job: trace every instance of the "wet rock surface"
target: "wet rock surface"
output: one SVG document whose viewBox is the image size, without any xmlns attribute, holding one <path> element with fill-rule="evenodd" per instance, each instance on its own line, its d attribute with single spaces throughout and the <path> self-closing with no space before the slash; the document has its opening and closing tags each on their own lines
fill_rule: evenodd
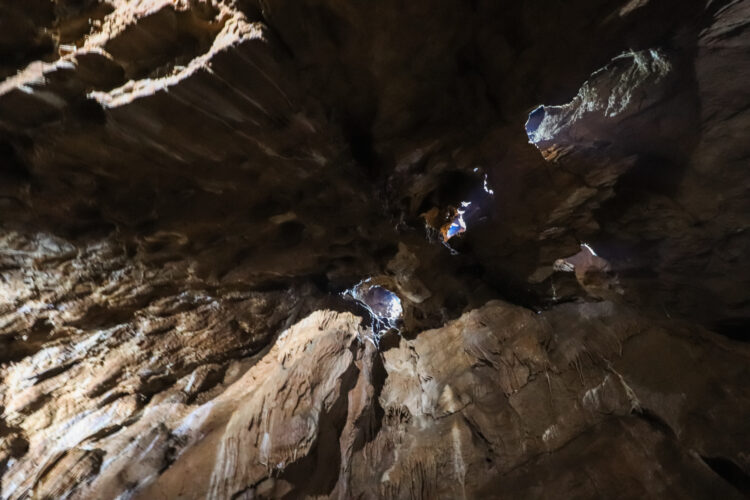
<svg viewBox="0 0 750 500">
<path fill-rule="evenodd" d="M 0 5 L 0 499 L 51 498 L 743 498 L 750 494 L 749 267 L 743 260 L 749 249 L 750 3 L 745 0 L 668 2 L 636 1 L 423 2 L 138 0 L 60 1 Z"/>
</svg>

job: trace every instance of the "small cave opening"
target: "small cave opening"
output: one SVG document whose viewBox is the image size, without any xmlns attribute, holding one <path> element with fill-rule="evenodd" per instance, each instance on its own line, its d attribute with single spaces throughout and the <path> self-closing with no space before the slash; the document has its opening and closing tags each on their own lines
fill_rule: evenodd
<svg viewBox="0 0 750 500">
<path fill-rule="evenodd" d="M 583 242 L 580 245 L 580 251 L 574 255 L 560 259 L 557 259 L 553 267 L 557 270 L 564 271 L 573 271 L 580 268 L 599 267 L 603 268 L 608 267 L 608 263 L 605 259 L 601 258 L 589 243 Z"/>
<path fill-rule="evenodd" d="M 455 213 L 447 224 L 441 228 L 441 234 L 445 243 L 453 237 L 463 233 L 466 231 L 467 227 L 464 217 L 466 210 L 472 203 L 464 201 L 465 202 L 461 202 L 461 207 L 453 210 Z"/>
<path fill-rule="evenodd" d="M 421 207 L 424 211 L 420 215 L 424 219 L 429 239 L 438 241 L 445 246 L 455 255 L 457 251 L 447 242 L 466 233 L 470 224 L 484 220 L 489 207 L 491 198 L 495 195 L 494 189 L 490 186 L 488 174 L 484 172 L 482 167 L 473 167 L 472 174 L 461 171 L 451 171 L 443 174 L 438 188 L 429 195 L 422 203 Z"/>
<path fill-rule="evenodd" d="M 537 132 L 544 119 L 546 114 L 544 105 L 540 105 L 530 112 L 527 120 L 525 124 L 525 129 L 530 143 L 535 145 L 538 140 Z"/>
<path fill-rule="evenodd" d="M 377 340 L 389 330 L 398 328 L 403 318 L 404 308 L 400 297 L 395 293 L 384 286 L 376 283 L 371 277 L 358 283 L 343 293 L 344 298 L 354 301 L 363 307 L 369 313 L 374 337 L 373 341 L 377 344 Z"/>
<path fill-rule="evenodd" d="M 553 303 L 559 303 L 574 299 L 582 293 L 601 299 L 606 297 L 610 298 L 623 295 L 624 291 L 622 287 L 617 273 L 613 271 L 611 263 L 606 259 L 598 255 L 590 243 L 580 242 L 580 251 L 573 255 L 555 260 L 552 267 L 555 273 L 550 278 L 551 296 Z M 570 276 L 565 278 L 566 272 Z"/>
</svg>

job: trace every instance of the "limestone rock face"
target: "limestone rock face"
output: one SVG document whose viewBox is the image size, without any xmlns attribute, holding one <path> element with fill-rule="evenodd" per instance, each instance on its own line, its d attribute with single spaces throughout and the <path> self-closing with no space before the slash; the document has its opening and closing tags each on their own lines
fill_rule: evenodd
<svg viewBox="0 0 750 500">
<path fill-rule="evenodd" d="M 750 495 L 750 296 L 750 198 L 747 168 L 750 154 L 750 0 L 397 1 L 311 0 L 33 0 L 0 4 L 0 499 L 498 498 L 742 498 Z"/>
</svg>

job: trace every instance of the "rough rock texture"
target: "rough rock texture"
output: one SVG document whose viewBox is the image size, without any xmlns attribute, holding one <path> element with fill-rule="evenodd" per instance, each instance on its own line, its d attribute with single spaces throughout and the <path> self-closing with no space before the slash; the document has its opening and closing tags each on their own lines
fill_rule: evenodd
<svg viewBox="0 0 750 500">
<path fill-rule="evenodd" d="M 750 496 L 750 265 L 750 180 L 750 0 L 397 1 L 309 0 L 29 0 L 0 6 L 0 499 L 314 498 L 740 498 Z M 368 293 L 345 293 L 362 282 L 376 288 L 378 304 L 356 303 Z M 382 309 L 403 318 L 376 317 Z"/>
</svg>

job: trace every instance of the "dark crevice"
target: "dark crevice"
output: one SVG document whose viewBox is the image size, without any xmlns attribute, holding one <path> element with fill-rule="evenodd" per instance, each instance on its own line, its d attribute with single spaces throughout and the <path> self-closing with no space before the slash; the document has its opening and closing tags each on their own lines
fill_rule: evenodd
<svg viewBox="0 0 750 500">
<path fill-rule="evenodd" d="M 3 418 L 0 418 L 0 442 L 4 442 L 9 445 L 6 452 L 0 455 L 0 485 L 4 484 L 3 477 L 6 471 L 8 462 L 12 459 L 17 459 L 22 457 L 29 451 L 29 442 L 22 429 L 8 425 Z M 0 405 L 0 417 L 5 409 Z"/>
<path fill-rule="evenodd" d="M 286 466 L 280 477 L 295 486 L 286 498 L 298 498 L 302 496 L 312 496 L 327 495 L 332 492 L 339 478 L 341 456 L 340 451 L 340 439 L 348 416 L 348 394 L 355 386 L 360 371 L 353 362 L 342 375 L 338 398 L 332 406 L 321 414 L 318 422 L 318 434 L 315 442 L 306 456 Z M 318 471 L 311 475 L 310 471 Z"/>
<path fill-rule="evenodd" d="M 181 374 L 179 373 L 171 373 L 167 374 L 153 376 L 143 380 L 142 381 L 137 391 L 139 395 L 144 397 L 146 401 L 150 401 L 153 396 L 165 390 L 174 385 L 174 384 Z"/>
<path fill-rule="evenodd" d="M 6 142 L 0 142 L 0 175 L 6 177 L 10 180 L 19 181 L 27 181 L 31 179 L 31 175 L 28 168 L 23 162 L 19 156 L 14 146 Z"/>
<path fill-rule="evenodd" d="M 67 326 L 72 326 L 84 330 L 105 330 L 127 322 L 131 320 L 137 312 L 142 310 L 158 299 L 177 295 L 179 291 L 173 284 L 164 283 L 164 284 L 155 285 L 148 293 L 132 298 L 130 303 L 116 306 L 109 306 L 105 304 L 95 304 L 90 307 L 82 317 L 67 324 Z"/>
<path fill-rule="evenodd" d="M 102 408 L 112 403 L 117 400 L 129 395 L 129 393 L 122 391 L 116 391 L 104 397 L 98 404 L 98 408 Z"/>
<path fill-rule="evenodd" d="M 26 415 L 30 415 L 36 412 L 42 408 L 53 399 L 52 394 L 47 393 L 43 393 L 38 396 L 23 407 L 19 409 L 19 413 Z"/>
<path fill-rule="evenodd" d="M 745 497 L 750 498 L 750 474 L 744 471 L 741 467 L 731 460 L 723 457 L 709 457 L 701 455 L 701 459 L 718 475 L 742 493 Z"/>
<path fill-rule="evenodd" d="M 35 386 L 42 382 L 49 379 L 54 377 L 68 370 L 82 361 L 79 359 L 74 361 L 66 363 L 60 366 L 53 368 L 34 376 L 33 378 Z"/>
<path fill-rule="evenodd" d="M 63 335 L 62 332 L 53 333 L 53 326 L 44 316 L 36 319 L 33 325 L 27 330 L 25 330 L 16 335 L 6 335 L 0 336 L 0 363 L 11 362 L 17 362 L 27 357 L 32 356 L 38 352 L 46 345 L 50 344 Z"/>
<path fill-rule="evenodd" d="M 227 365 L 222 365 L 219 369 L 210 371 L 196 388 L 194 393 L 189 396 L 186 402 L 188 404 L 193 404 L 201 394 L 212 389 L 222 383 L 227 369 Z"/>
<path fill-rule="evenodd" d="M 167 437 L 167 445 L 164 456 L 164 463 L 159 472 L 159 474 L 163 474 L 176 461 L 179 456 L 180 452 L 185 446 L 188 440 L 185 436 L 181 436 L 170 432 Z"/>
<path fill-rule="evenodd" d="M 123 372 L 122 370 L 118 370 L 96 386 L 89 392 L 88 397 L 93 398 L 99 397 L 117 385 Z"/>
<path fill-rule="evenodd" d="M 375 439 L 383 426 L 386 414 L 380 403 L 380 396 L 385 385 L 385 382 L 388 375 L 383 363 L 382 357 L 377 352 L 373 352 L 371 358 L 370 373 L 371 377 L 369 382 L 373 388 L 373 394 L 371 397 L 372 407 L 364 410 L 361 416 L 354 424 L 357 431 L 357 435 L 352 446 L 352 450 L 356 452 Z M 367 363 L 367 359 L 363 359 L 363 363 Z M 365 349 L 365 356 L 367 356 L 367 349 Z"/>
<path fill-rule="evenodd" d="M 39 471 L 36 477 L 36 482 L 37 484 L 41 483 L 45 476 L 54 469 L 54 468 L 62 459 L 66 457 L 70 450 L 64 450 L 52 456 L 44 465 Z"/>
<path fill-rule="evenodd" d="M 666 436 L 673 440 L 677 440 L 677 436 L 674 431 L 663 418 L 654 412 L 646 408 L 642 408 L 634 414 L 643 420 Z"/>
<path fill-rule="evenodd" d="M 729 318 L 721 320 L 713 325 L 712 325 L 711 329 L 715 332 L 728 338 L 734 341 L 745 342 L 750 342 L 750 318 L 746 317 L 739 317 L 737 318 Z"/>
<path fill-rule="evenodd" d="M 121 424 L 111 425 L 103 428 L 87 437 L 86 441 L 94 442 L 104 438 L 113 434 L 125 427 L 125 423 Z"/>
<path fill-rule="evenodd" d="M 377 153 L 374 148 L 373 140 L 371 132 L 369 128 L 358 120 L 350 118 L 344 120 L 344 124 L 343 128 L 349 145 L 352 157 L 357 163 L 365 168 L 365 172 L 373 179 L 377 174 L 380 161 Z"/>
</svg>

